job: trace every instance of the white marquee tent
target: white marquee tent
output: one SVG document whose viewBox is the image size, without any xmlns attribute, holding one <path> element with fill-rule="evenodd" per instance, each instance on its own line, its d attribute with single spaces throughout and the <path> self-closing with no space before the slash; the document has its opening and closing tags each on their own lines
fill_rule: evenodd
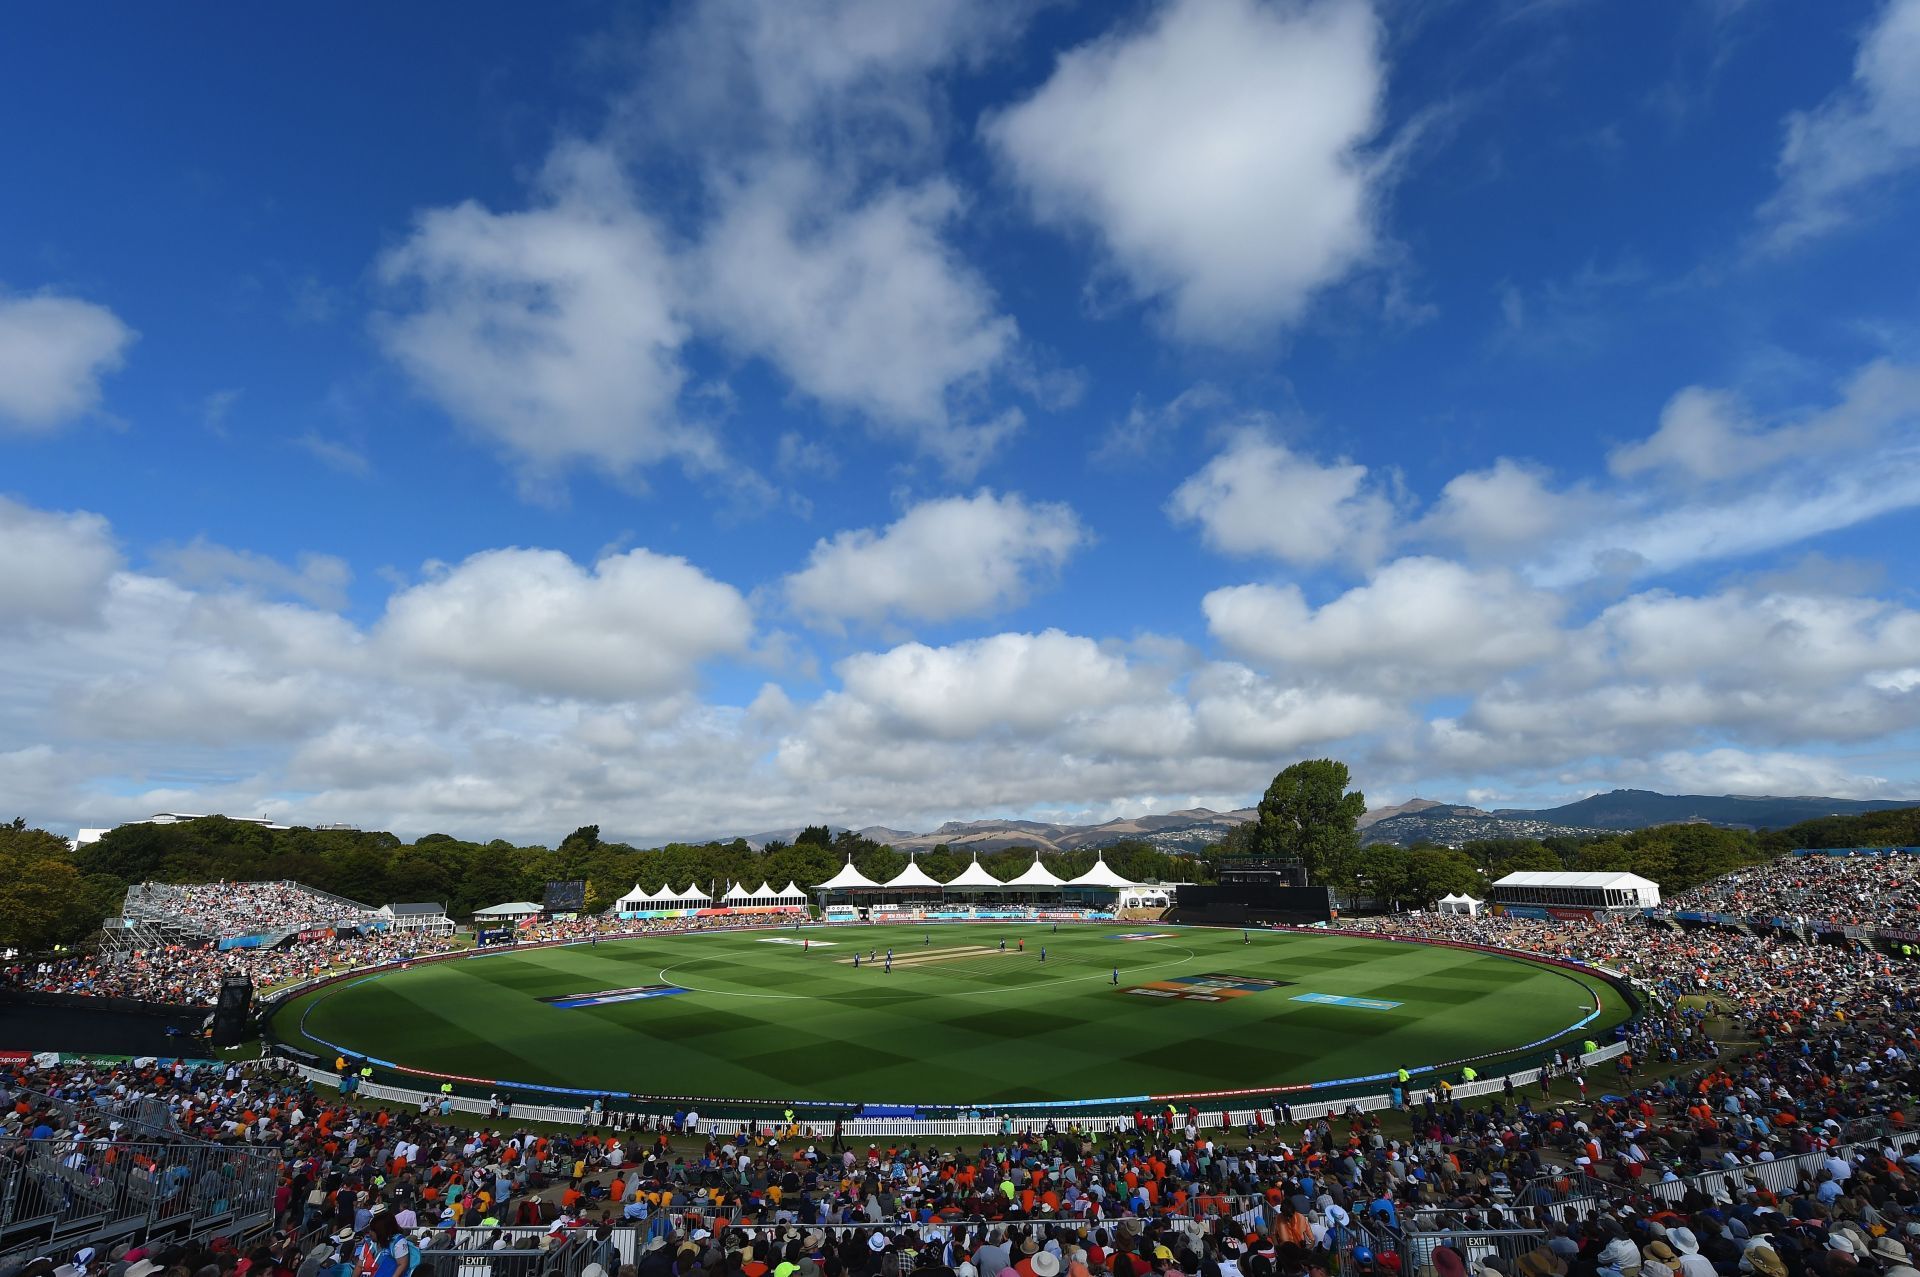
<svg viewBox="0 0 1920 1277">
<path fill-rule="evenodd" d="M 944 887 L 950 891 L 1000 891 L 1006 889 L 1006 884 L 992 875 L 979 864 L 976 852 L 971 863 Z"/>
<path fill-rule="evenodd" d="M 884 889 L 891 891 L 906 890 L 924 890 L 936 892 L 940 891 L 943 885 L 924 871 L 914 859 L 910 858 L 908 864 L 901 872 L 884 884 Z"/>
</svg>

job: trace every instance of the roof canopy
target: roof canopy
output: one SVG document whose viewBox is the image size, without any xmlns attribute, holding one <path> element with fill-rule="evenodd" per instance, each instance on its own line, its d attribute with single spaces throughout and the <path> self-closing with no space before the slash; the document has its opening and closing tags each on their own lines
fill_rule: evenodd
<svg viewBox="0 0 1920 1277">
<path fill-rule="evenodd" d="M 830 891 L 854 889 L 858 888 L 877 889 L 881 885 L 866 876 L 853 866 L 850 855 L 844 867 L 829 880 L 816 886 L 816 890 Z"/>
<path fill-rule="evenodd" d="M 909 863 L 902 871 L 884 885 L 887 890 L 922 889 L 940 890 L 943 885 L 918 866 L 917 861 L 910 858 Z"/>
<path fill-rule="evenodd" d="M 1656 884 L 1642 877 L 1625 872 L 1603 871 L 1572 872 L 1562 871 L 1516 871 L 1496 881 L 1493 886 L 1532 887 L 1589 888 L 1629 890 L 1644 888 L 1657 888 Z"/>
<path fill-rule="evenodd" d="M 976 853 L 971 863 L 959 874 L 945 885 L 947 889 L 1005 890 L 1007 884 L 994 877 L 980 865 Z"/>
<path fill-rule="evenodd" d="M 1443 904 L 1453 903 L 1478 904 L 1483 903 L 1468 894 L 1449 894 L 1441 898 L 1438 903 Z"/>
<path fill-rule="evenodd" d="M 1037 852 L 1033 864 L 1019 875 L 1004 884 L 1008 889 L 1039 890 L 1056 889 L 1065 885 L 1064 881 L 1044 866 Z"/>
<path fill-rule="evenodd" d="M 633 888 L 619 899 L 618 904 L 629 904 L 647 902 L 655 899 L 654 895 L 636 883 Z"/>
<path fill-rule="evenodd" d="M 761 898 L 772 897 L 776 895 L 769 883 L 763 879 L 763 883 L 751 893 L 754 897 Z"/>
<path fill-rule="evenodd" d="M 789 884 L 777 894 L 781 897 L 792 897 L 804 899 L 806 894 L 796 883 L 790 880 Z"/>
<path fill-rule="evenodd" d="M 1122 877 L 1110 867 L 1106 865 L 1103 855 L 1097 855 L 1096 864 L 1084 873 L 1066 883 L 1068 887 L 1096 888 L 1122 890 L 1141 886 Z"/>
<path fill-rule="evenodd" d="M 712 898 L 698 888 L 696 884 L 691 884 L 686 892 L 680 895 L 679 899 L 684 902 L 712 900 Z"/>
<path fill-rule="evenodd" d="M 722 899 L 727 900 L 744 900 L 750 898 L 751 894 L 739 883 L 730 884 Z"/>
<path fill-rule="evenodd" d="M 504 903 L 475 911 L 474 917 L 504 916 L 521 916 L 542 913 L 542 906 L 529 902 L 522 901 Z"/>
</svg>

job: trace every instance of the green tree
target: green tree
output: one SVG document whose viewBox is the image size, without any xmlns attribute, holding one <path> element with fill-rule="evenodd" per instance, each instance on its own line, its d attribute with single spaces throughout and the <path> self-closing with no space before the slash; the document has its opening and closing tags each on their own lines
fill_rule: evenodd
<svg viewBox="0 0 1920 1277">
<path fill-rule="evenodd" d="M 65 840 L 49 834 L 58 851 L 50 851 L 46 839 L 29 838 L 24 835 L 46 833 L 20 826 L 4 831 L 6 836 L 0 839 L 0 948 L 16 948 L 29 955 L 86 939 L 119 904 L 126 888 L 118 880 L 102 875 L 84 875 L 68 857 Z"/>
<path fill-rule="evenodd" d="M 1443 896 L 1452 894 L 1485 895 L 1485 880 L 1475 862 L 1463 852 L 1444 848 L 1418 848 L 1408 853 L 1406 871 L 1408 900 L 1427 907 Z"/>
<path fill-rule="evenodd" d="M 1313 882 L 1341 889 L 1352 887 L 1353 863 L 1361 846 L 1356 823 L 1366 810 L 1365 796 L 1359 790 L 1349 791 L 1350 773 L 1344 762 L 1322 759 L 1298 762 L 1278 773 L 1259 804 L 1258 833 L 1252 840 L 1256 854 L 1301 861 Z"/>
<path fill-rule="evenodd" d="M 558 850 L 565 851 L 591 852 L 601 845 L 600 827 L 596 824 L 578 827 L 562 841 Z"/>
<path fill-rule="evenodd" d="M 1356 890 L 1383 903 L 1390 909 L 1398 909 L 1400 901 L 1409 897 L 1408 851 L 1392 843 L 1378 843 L 1365 846 L 1354 859 L 1354 876 Z"/>
<path fill-rule="evenodd" d="M 23 817 L 15 817 L 11 822 L 0 826 L 0 852 L 9 852 L 43 858 L 65 858 L 68 853 L 68 845 L 65 839 L 44 829 L 28 826 Z"/>
<path fill-rule="evenodd" d="M 1567 865 L 1562 857 L 1542 842 L 1532 839 L 1507 838 L 1469 841 L 1461 846 L 1460 851 L 1487 872 L 1496 877 L 1512 872 L 1529 871 L 1563 871 Z"/>
</svg>

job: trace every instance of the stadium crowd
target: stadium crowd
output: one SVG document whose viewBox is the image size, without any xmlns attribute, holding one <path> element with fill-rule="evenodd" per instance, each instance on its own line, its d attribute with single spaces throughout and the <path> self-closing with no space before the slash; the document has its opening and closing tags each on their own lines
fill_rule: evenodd
<svg viewBox="0 0 1920 1277">
<path fill-rule="evenodd" d="M 142 883 L 129 891 L 127 915 L 181 926 L 218 939 L 281 931 L 357 925 L 373 920 L 373 912 L 290 881 L 222 882 L 194 884 Z"/>
<path fill-rule="evenodd" d="M 1893 926 L 1920 930 L 1920 856 L 1902 854 L 1889 856 L 1798 857 L 1734 872 L 1670 898 L 1665 905 L 1670 910 L 1721 913 L 1743 917 L 1782 918 L 1866 926 Z"/>
<path fill-rule="evenodd" d="M 281 947 L 220 950 L 213 946 L 172 945 L 121 954 L 93 953 L 15 962 L 0 969 L 0 983 L 49 992 L 204 1006 L 214 1005 L 222 978 L 229 974 L 246 975 L 259 991 L 269 990 L 332 972 L 451 952 L 471 944 L 470 938 L 411 931 L 379 930 L 356 934 L 290 938 Z M 737 929 L 770 925 L 765 914 L 671 919 L 624 919 L 605 915 L 563 920 L 544 919 L 511 929 L 514 943 L 544 943 L 692 930 Z"/>
<path fill-rule="evenodd" d="M 1857 946 L 1796 944 L 1723 929 L 1423 915 L 1342 924 L 1386 934 L 1487 944 L 1613 967 L 1639 982 L 1647 1005 L 1602 1081 L 1564 1055 L 1538 1082 L 1465 1099 L 1453 1087 L 1467 1075 L 1421 1076 L 1397 1095 L 1396 1111 L 1348 1112 L 1298 1123 L 1286 1102 L 1233 1115 L 1167 1106 L 1104 1133 L 1069 1124 L 966 1140 L 858 1140 L 830 1121 L 780 1114 L 740 1125 L 586 1109 L 575 1129 L 538 1128 L 505 1116 L 463 1121 L 440 1096 L 396 1108 L 342 1099 L 272 1067 L 0 1064 L 0 1155 L 14 1156 L 30 1137 L 69 1142 L 78 1156 L 100 1156 L 127 1132 L 78 1131 L 64 1106 L 105 1101 L 164 1109 L 183 1134 L 267 1153 L 278 1167 L 277 1235 L 246 1255 L 191 1249 L 87 1257 L 79 1277 L 212 1277 L 284 1269 L 287 1277 L 390 1277 L 435 1270 L 436 1254 L 460 1247 L 583 1246 L 620 1277 L 880 1277 L 917 1271 L 945 1277 L 1296 1277 L 1332 1271 L 1498 1277 L 1912 1277 L 1920 1233 L 1920 1149 L 1911 1128 L 1920 1079 L 1919 1001 L 1912 963 Z M 647 1230 L 630 1275 L 608 1247 L 609 1229 L 624 1222 Z M 552 925 L 552 939 L 617 933 L 635 924 L 596 920 Z M 1450 1242 L 1420 1250 L 1403 1231 L 1416 1223 Z M 1777 1183 L 1760 1172 L 1793 1156 L 1811 1162 Z M 1503 1240 L 1502 1229 L 1544 1229 Z"/>
<path fill-rule="evenodd" d="M 119 997 L 178 1005 L 214 1005 L 222 978 L 229 974 L 246 975 L 262 990 L 317 976 L 332 970 L 374 965 L 452 950 L 457 946 L 453 938 L 414 932 L 378 932 L 292 941 L 282 948 L 219 950 L 212 946 L 175 945 L 117 955 L 89 954 L 17 963 L 0 971 L 0 979 L 20 987 L 85 996 Z"/>
</svg>

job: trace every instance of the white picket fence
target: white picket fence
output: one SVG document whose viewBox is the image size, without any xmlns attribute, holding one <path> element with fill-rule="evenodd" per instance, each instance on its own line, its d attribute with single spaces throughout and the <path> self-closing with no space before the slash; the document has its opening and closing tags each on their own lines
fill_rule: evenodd
<svg viewBox="0 0 1920 1277">
<path fill-rule="evenodd" d="M 916 1138 L 994 1136 L 1006 1129 L 1001 1115 L 974 1118 L 879 1118 L 843 1120 L 840 1128 L 845 1138 Z M 1075 1123 L 1086 1129 L 1107 1132 L 1131 1128 L 1132 1114 L 1086 1114 L 1067 1104 L 1055 1110 L 1023 1110 L 1008 1117 L 1015 1133 L 1040 1132 L 1049 1124 Z M 1351 1107 L 1363 1112 L 1387 1109 L 1392 1103 L 1387 1093 L 1291 1103 L 1295 1122 L 1341 1115 Z M 583 1105 L 533 1105 L 515 1100 L 509 1118 L 582 1127 Z M 1271 1111 L 1270 1106 L 1230 1108 L 1207 1107 L 1207 1101 L 1196 1099 L 1202 1130 L 1242 1126 Z M 442 1099 L 438 1093 L 363 1081 L 356 1093 L 368 1099 L 416 1108 L 429 1100 L 436 1104 Z M 1540 1069 L 1531 1068 L 1453 1086 L 1453 1097 L 1467 1099 L 1501 1092 L 1509 1076 L 1516 1088 L 1537 1083 Z M 330 1070 L 294 1061 L 287 1062 L 315 1084 L 337 1088 L 340 1078 Z M 1615 1043 L 1576 1057 L 1586 1068 L 1614 1058 L 1626 1051 L 1625 1043 Z M 453 1112 L 484 1115 L 490 1111 L 488 1101 L 456 1094 L 450 1097 Z M 832 1120 L 802 1119 L 797 1123 L 807 1139 L 829 1139 L 834 1129 Z M 739 1119 L 701 1117 L 703 1126 L 730 1131 L 739 1124 Z M 763 1125 L 780 1117 L 770 1110 L 759 1118 Z"/>
</svg>

